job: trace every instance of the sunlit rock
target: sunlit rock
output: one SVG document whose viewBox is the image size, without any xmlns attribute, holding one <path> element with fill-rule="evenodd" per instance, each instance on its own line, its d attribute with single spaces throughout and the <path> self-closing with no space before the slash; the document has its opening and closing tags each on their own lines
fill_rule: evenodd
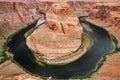
<svg viewBox="0 0 120 80">
<path fill-rule="evenodd" d="M 75 52 L 79 51 L 79 49 L 81 46 L 82 39 L 82 35 L 83 31 L 78 19 L 75 14 L 73 10 L 68 4 L 62 3 L 54 3 L 49 9 L 46 14 L 46 23 L 42 25 L 41 25 L 30 34 L 29 35 L 27 38 L 27 45 L 33 52 L 37 61 L 41 61 L 46 63 L 49 64 L 62 64 L 69 63 L 77 59 L 83 55 L 86 50 L 76 54 Z M 78 54 L 80 55 L 77 55 Z"/>
<path fill-rule="evenodd" d="M 93 9 L 89 15 L 87 19 L 87 21 L 88 21 L 96 25 L 100 26 L 104 28 L 108 31 L 114 35 L 112 36 L 115 36 L 118 42 L 117 46 L 120 47 L 120 34 L 119 36 L 120 32 L 120 6 L 119 8 L 120 4 L 118 3 L 111 3 L 101 4 L 103 3 L 99 4 L 101 3 L 97 4 L 95 8 L 97 9 Z"/>
</svg>

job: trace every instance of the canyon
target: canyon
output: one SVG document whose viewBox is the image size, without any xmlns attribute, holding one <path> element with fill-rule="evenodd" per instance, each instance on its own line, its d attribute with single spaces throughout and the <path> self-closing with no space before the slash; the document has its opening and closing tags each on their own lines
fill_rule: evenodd
<svg viewBox="0 0 120 80">
<path fill-rule="evenodd" d="M 27 41 L 26 42 L 28 46 L 32 51 L 37 52 L 38 52 L 39 55 L 43 55 L 42 60 L 43 60 L 50 64 L 50 62 L 52 63 L 54 62 L 49 60 L 54 59 L 59 59 L 56 57 L 61 57 L 61 58 L 65 56 L 69 55 L 74 52 L 80 47 L 82 40 L 82 36 L 83 30 L 80 24 L 79 25 L 79 21 L 73 10 L 68 4 L 62 3 L 54 4 L 49 8 L 49 9 L 46 14 L 46 21 L 44 25 L 40 26 L 31 34 L 27 37 Z M 60 62 L 62 59 L 58 61 L 60 63 L 58 64 L 64 64 L 61 62 L 61 63 Z M 73 59 L 71 58 L 70 58 L 71 60 Z M 47 61 L 45 60 L 46 58 L 47 60 Z M 54 16 L 54 20 L 53 18 Z"/>
<path fill-rule="evenodd" d="M 55 1 L 49 2 L 51 1 L 37 2 L 38 3 L 31 1 L 22 1 L 16 2 L 16 0 L 10 1 L 11 0 L 8 0 L 4 1 L 0 1 L 0 48 L 2 48 L 2 46 L 4 43 L 8 35 L 9 35 L 26 26 L 34 21 L 44 17 L 43 13 L 45 15 L 48 9 L 54 2 Z M 109 0 L 106 4 L 106 2 L 91 2 L 73 1 L 68 1 L 67 3 L 72 6 L 75 12 L 75 13 L 78 17 L 81 16 L 88 16 L 87 21 L 88 21 L 95 24 L 96 25 L 98 25 L 105 29 L 117 39 L 118 45 L 117 43 L 117 48 L 120 48 L 120 3 L 118 2 L 109 2 Z M 112 54 L 111 54 L 105 57 L 107 58 L 103 65 L 93 76 L 94 80 L 119 80 L 120 78 L 119 68 L 120 64 L 119 64 L 120 62 L 119 57 L 120 59 L 120 54 L 119 52 Z M 9 76 L 7 80 L 19 80 L 19 77 L 15 77 L 21 75 L 21 77 L 23 73 L 14 73 L 11 75 L 9 75 L 6 73 L 0 76 L 3 78 L 0 78 L 2 80 L 4 79 L 5 80 L 6 76 Z M 4 68 L 0 67 L 2 69 L 4 69 L 0 71 L 0 75 L 5 69 Z M 27 77 L 29 80 L 29 78 L 33 79 L 31 77 Z M 28 73 L 24 72 L 24 73 L 28 75 Z M 37 80 L 38 78 L 34 79 L 32 80 Z M 13 68 L 9 68 L 10 70 Z M 12 63 L 8 64 L 11 65 Z M 13 71 L 9 72 L 12 73 L 12 72 Z M 24 80 L 24 79 L 25 78 L 21 79 Z M 1 66 L 2 66 L 2 64 L 0 65 Z M 39 79 L 41 79 L 40 77 Z"/>
<path fill-rule="evenodd" d="M 93 9 L 89 15 L 87 20 L 90 22 L 96 24 L 94 25 L 98 25 L 105 29 L 116 38 L 117 42 L 116 41 L 117 45 L 116 43 L 117 48 L 120 48 L 120 30 L 119 32 L 120 28 L 120 7 L 119 3 L 107 3 L 103 5 L 103 4 L 98 3 L 98 5 Z M 104 80 L 102 79 L 109 80 L 107 79 L 112 80 L 118 80 L 120 79 L 120 75 L 119 75 L 120 73 L 118 71 L 119 71 L 119 66 L 120 66 L 119 62 L 120 60 L 118 59 L 120 54 L 118 51 L 117 53 L 116 53 L 112 55 L 107 56 L 107 60 L 98 72 L 97 74 L 96 72 L 95 80 Z M 117 70 L 118 70 L 117 72 L 116 70 Z"/>
<path fill-rule="evenodd" d="M 104 5 L 100 4 L 99 4 L 94 8 L 96 9 L 93 9 L 89 15 L 88 20 L 87 18 L 88 21 L 97 25 L 102 26 L 102 28 L 104 28 L 110 32 L 112 35 L 113 33 L 113 37 L 114 35 L 118 41 L 118 45 L 116 46 L 120 47 L 120 41 L 119 43 L 120 39 L 120 35 L 119 37 L 120 31 L 119 32 L 120 28 L 119 30 L 120 26 L 120 7 L 119 3 L 108 3 Z"/>
</svg>

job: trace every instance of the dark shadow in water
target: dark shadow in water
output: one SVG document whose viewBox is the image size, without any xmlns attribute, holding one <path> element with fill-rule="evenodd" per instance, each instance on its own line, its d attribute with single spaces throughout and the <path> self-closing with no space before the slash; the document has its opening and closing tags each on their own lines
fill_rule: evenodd
<svg viewBox="0 0 120 80">
<path fill-rule="evenodd" d="M 111 40 L 109 35 L 108 35 L 107 31 L 106 31 L 99 27 L 85 21 L 81 22 L 85 24 L 86 24 L 94 31 L 92 32 L 91 32 L 84 28 L 84 32 L 88 34 L 90 36 L 91 36 L 94 42 L 94 44 L 90 50 L 88 51 L 87 52 L 83 57 L 78 60 L 74 62 L 60 67 L 56 67 L 50 68 L 40 66 L 33 62 L 30 57 L 29 54 L 31 54 L 31 52 L 26 45 L 26 40 L 24 36 L 25 32 L 26 32 L 35 26 L 36 22 L 28 26 L 28 27 L 16 34 L 8 44 L 8 46 L 14 55 L 14 60 L 16 61 L 27 70 L 31 72 L 32 73 L 37 74 L 41 76 L 47 77 L 52 76 L 54 78 L 62 78 L 77 77 L 84 76 L 88 73 L 93 69 L 95 68 L 96 64 L 101 58 L 103 56 L 108 52 L 112 51 L 114 48 L 114 47 Z"/>
</svg>

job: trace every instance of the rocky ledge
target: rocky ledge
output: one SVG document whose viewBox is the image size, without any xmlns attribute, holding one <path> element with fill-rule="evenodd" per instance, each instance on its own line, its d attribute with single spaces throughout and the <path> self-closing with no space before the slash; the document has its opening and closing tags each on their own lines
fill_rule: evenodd
<svg viewBox="0 0 120 80">
<path fill-rule="evenodd" d="M 103 66 L 101 67 L 97 73 L 95 73 L 94 78 L 93 80 L 120 80 L 120 58 L 119 60 L 120 56 L 120 52 L 117 52 L 111 55 L 108 55 L 106 56 L 107 60 L 105 61 Z"/>
<path fill-rule="evenodd" d="M 8 61 L 4 62 L 4 63 L 0 65 L 0 80 L 43 80 L 39 77 L 36 77 L 31 75 L 27 73 L 22 69 L 20 69 L 22 68 L 16 65 L 16 64 L 11 61 Z"/>
<path fill-rule="evenodd" d="M 116 3 L 97 3 L 96 5 L 91 12 L 88 17 L 87 20 L 88 21 L 96 25 L 98 25 L 105 29 L 117 39 L 117 43 L 116 41 L 117 46 L 115 47 L 120 48 L 120 3 L 118 2 L 114 2 Z M 107 58 L 102 67 L 101 67 L 97 73 L 95 73 L 94 78 L 93 80 L 120 80 L 120 69 L 119 71 L 120 63 L 120 52 L 114 52 L 116 53 L 106 56 L 106 58 Z"/>
<path fill-rule="evenodd" d="M 96 25 L 98 25 L 102 27 L 103 28 L 104 28 L 112 34 L 114 35 L 112 36 L 115 36 L 118 41 L 118 45 L 117 45 L 120 49 L 120 4 L 118 3 L 103 3 L 105 4 L 101 3 L 98 3 L 93 9 L 89 15 L 87 19 L 87 21 L 88 21 Z"/>
<path fill-rule="evenodd" d="M 82 36 L 83 31 L 78 19 L 75 14 L 73 10 L 68 4 L 62 3 L 54 3 L 49 9 L 46 14 L 46 23 L 40 26 L 30 34 L 29 35 L 27 38 L 26 42 L 28 47 L 33 51 L 34 55 L 37 60 L 37 61 L 44 62 L 51 65 L 61 65 L 72 62 L 73 61 L 79 58 L 88 50 L 85 50 L 89 47 L 90 43 L 88 38 L 83 41 L 85 44 L 85 40 L 87 44 L 88 42 L 88 46 L 86 43 L 86 45 L 83 49 L 79 49 L 81 48 Z M 85 38 L 87 37 L 89 36 L 85 36 Z"/>
</svg>

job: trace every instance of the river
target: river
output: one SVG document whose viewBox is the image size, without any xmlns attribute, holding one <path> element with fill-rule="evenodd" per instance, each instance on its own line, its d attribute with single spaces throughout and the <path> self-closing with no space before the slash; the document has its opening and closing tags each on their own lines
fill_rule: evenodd
<svg viewBox="0 0 120 80">
<path fill-rule="evenodd" d="M 94 69 L 96 66 L 99 60 L 105 55 L 110 52 L 114 49 L 114 46 L 108 33 L 108 32 L 98 26 L 97 26 L 85 21 L 81 21 L 82 25 L 84 29 L 84 32 L 88 34 L 93 40 L 94 43 L 90 50 L 88 50 L 86 54 L 78 60 L 72 63 L 62 66 L 56 67 L 58 66 L 52 67 L 45 67 L 41 66 L 34 62 L 31 56 L 32 54 L 30 50 L 28 48 L 26 44 L 26 38 L 24 36 L 25 33 L 29 30 L 37 26 L 35 25 L 39 23 L 36 22 L 32 23 L 32 24 L 25 28 L 21 31 L 18 32 L 11 40 L 8 44 L 8 46 L 10 50 L 14 55 L 14 60 L 27 70 L 32 73 L 35 74 L 37 74 L 41 76 L 47 77 L 52 76 L 54 78 L 63 78 L 78 77 L 84 76 Z M 42 21 L 41 24 L 43 24 Z M 85 27 L 86 25 L 87 27 L 87 28 Z"/>
</svg>

